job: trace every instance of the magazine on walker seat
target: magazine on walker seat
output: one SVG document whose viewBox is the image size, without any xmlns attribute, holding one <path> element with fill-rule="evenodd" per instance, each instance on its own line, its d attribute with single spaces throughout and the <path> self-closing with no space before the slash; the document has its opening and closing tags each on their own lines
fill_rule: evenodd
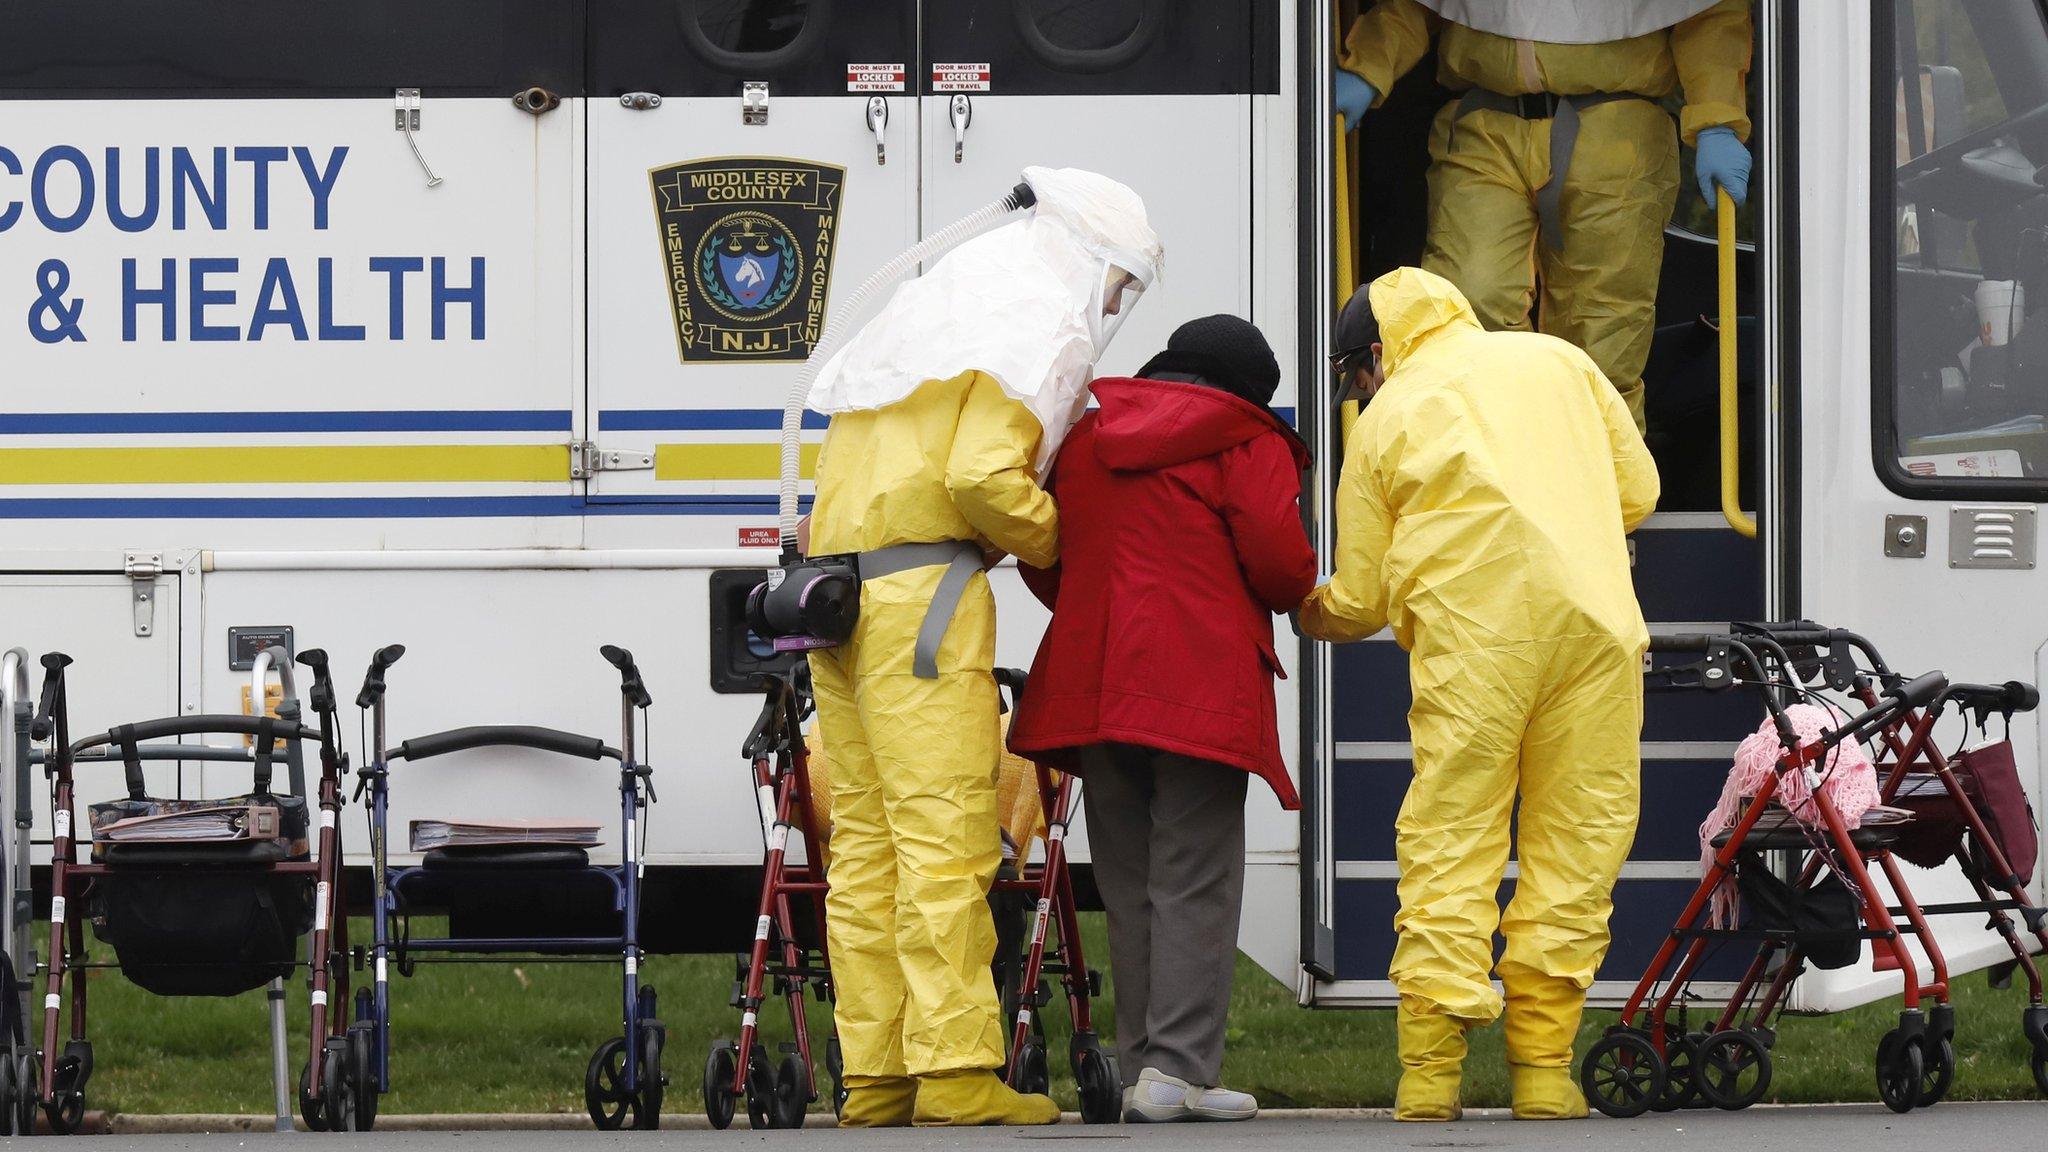
<svg viewBox="0 0 2048 1152">
<path fill-rule="evenodd" d="M 525 845 L 589 848 L 600 844 L 600 825 L 574 822 L 520 820 L 485 822 L 467 822 L 425 819 L 411 821 L 409 831 L 411 851 L 424 852 L 440 848 Z"/>
</svg>

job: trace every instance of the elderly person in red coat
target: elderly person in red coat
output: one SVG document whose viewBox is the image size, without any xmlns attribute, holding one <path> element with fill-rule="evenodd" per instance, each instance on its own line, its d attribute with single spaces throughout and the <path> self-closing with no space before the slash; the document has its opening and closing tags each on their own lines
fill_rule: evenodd
<svg viewBox="0 0 2048 1152">
<path fill-rule="evenodd" d="M 1279 380 L 1279 366 L 1259 330 L 1235 316 L 1217 315 L 1185 323 L 1135 378 L 1104 378 L 1091 385 L 1099 406 L 1072 430 L 1046 486 L 1059 503 L 1062 561 L 1051 571 L 1022 570 L 1031 589 L 1054 611 L 1009 737 L 1014 751 L 1081 775 L 1094 871 L 1108 914 L 1126 1122 L 1251 1118 L 1256 1100 L 1218 1087 L 1243 888 L 1247 783 L 1255 773 L 1292 809 L 1300 805 L 1280 752 L 1272 677 L 1284 674 L 1275 652 L 1273 615 L 1296 609 L 1315 584 L 1316 564 L 1297 506 L 1307 448 L 1268 406 Z"/>
</svg>

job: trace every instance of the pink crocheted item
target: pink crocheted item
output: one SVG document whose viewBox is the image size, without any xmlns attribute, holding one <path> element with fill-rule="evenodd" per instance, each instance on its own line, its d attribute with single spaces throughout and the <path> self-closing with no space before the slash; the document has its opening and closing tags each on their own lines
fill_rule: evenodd
<svg viewBox="0 0 2048 1152">
<path fill-rule="evenodd" d="M 1736 822 L 1748 799 L 1760 792 L 1766 780 L 1774 774 L 1783 749 L 1777 728 L 1768 715 L 1755 733 L 1742 740 L 1718 802 L 1699 829 L 1702 874 L 1710 870 L 1714 858 L 1713 837 Z M 1827 797 L 1850 830 L 1860 826 L 1863 814 L 1880 803 L 1880 788 L 1873 765 L 1860 742 L 1843 741 L 1815 764 Z M 1790 772 L 1781 777 L 1774 799 L 1804 824 L 1819 827 L 1820 817 L 1803 772 Z M 1784 710 L 1802 745 L 1813 742 L 1835 725 L 1836 718 L 1819 706 L 1797 702 Z M 1732 884 L 1724 884 L 1715 891 L 1711 926 L 1722 927 L 1735 921 L 1736 891 Z"/>
</svg>

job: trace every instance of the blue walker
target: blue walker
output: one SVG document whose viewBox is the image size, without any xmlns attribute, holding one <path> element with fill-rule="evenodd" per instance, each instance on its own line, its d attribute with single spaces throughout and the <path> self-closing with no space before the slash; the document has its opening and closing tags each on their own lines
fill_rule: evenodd
<svg viewBox="0 0 2048 1152">
<path fill-rule="evenodd" d="M 408 977 L 419 963 L 474 963 L 522 957 L 579 958 L 622 964 L 622 1033 L 599 1044 L 586 1069 L 584 1102 L 598 1129 L 639 1128 L 658 1128 L 664 1083 L 660 1063 L 666 1030 L 656 1017 L 656 991 L 639 983 L 640 826 L 646 807 L 655 800 L 649 768 L 636 759 L 636 708 L 642 733 L 651 698 L 629 651 L 606 644 L 599 651 L 621 677 L 621 736 L 617 749 L 600 739 L 545 727 L 498 725 L 457 728 L 386 745 L 385 673 L 405 652 L 403 645 L 391 645 L 374 654 L 356 704 L 369 715 L 371 744 L 359 775 L 369 798 L 374 902 L 373 987 L 357 992 L 357 1016 L 373 1021 L 374 1091 L 390 1089 L 389 965 Z M 524 748 L 618 764 L 623 856 L 617 865 L 592 865 L 584 849 L 542 844 L 435 848 L 416 866 L 388 865 L 391 767 L 394 760 L 413 764 L 450 753 L 493 747 Z M 462 935 L 455 930 L 460 910 L 492 895 L 530 901 L 587 887 L 608 898 L 621 930 L 608 935 Z M 409 918 L 416 907 L 446 908 L 452 917 L 446 938 L 414 938 Z"/>
</svg>

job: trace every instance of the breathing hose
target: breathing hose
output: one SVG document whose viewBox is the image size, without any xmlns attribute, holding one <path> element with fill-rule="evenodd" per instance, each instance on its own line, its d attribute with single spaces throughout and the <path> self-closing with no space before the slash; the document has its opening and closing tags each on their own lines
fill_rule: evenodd
<svg viewBox="0 0 2048 1152">
<path fill-rule="evenodd" d="M 990 228 L 1012 213 L 1035 205 L 1037 196 L 1027 183 L 1018 183 L 1007 195 L 925 238 L 882 265 L 856 289 L 845 305 L 829 316 L 819 340 L 797 375 L 785 403 L 781 433 L 779 515 L 783 565 L 798 561 L 797 534 L 802 418 L 815 377 L 835 352 L 847 327 L 864 314 L 872 298 L 919 264 Z"/>
</svg>

